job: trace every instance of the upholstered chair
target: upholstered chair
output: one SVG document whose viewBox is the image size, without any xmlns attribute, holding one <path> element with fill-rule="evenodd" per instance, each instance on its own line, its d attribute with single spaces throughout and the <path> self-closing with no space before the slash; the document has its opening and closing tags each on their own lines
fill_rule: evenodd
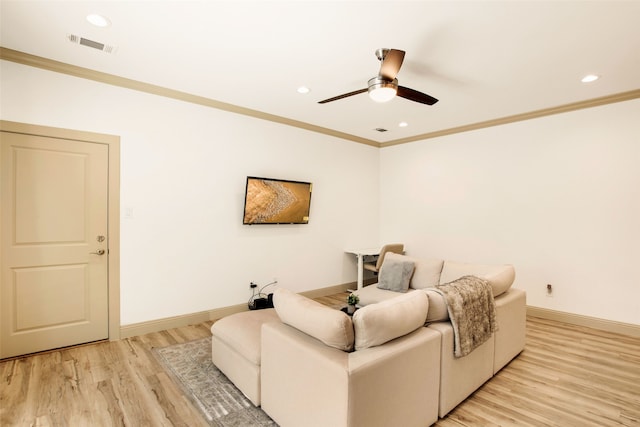
<svg viewBox="0 0 640 427">
<path fill-rule="evenodd" d="M 404 254 L 404 244 L 398 243 L 394 243 L 392 244 L 387 244 L 382 247 L 376 262 L 374 263 L 364 263 L 363 266 L 365 270 L 371 271 L 375 273 L 378 273 L 383 263 L 385 256 L 386 252 L 391 252 L 399 254 Z"/>
</svg>

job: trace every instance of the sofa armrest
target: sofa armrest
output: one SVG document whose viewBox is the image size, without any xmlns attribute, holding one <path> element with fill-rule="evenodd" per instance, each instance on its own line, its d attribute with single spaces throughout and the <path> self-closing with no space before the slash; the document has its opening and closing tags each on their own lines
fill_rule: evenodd
<svg viewBox="0 0 640 427">
<path fill-rule="evenodd" d="M 526 338 L 526 292 L 517 288 L 512 288 L 495 299 L 496 309 L 497 330 L 495 336 L 494 374 L 498 372 L 524 349 Z"/>
<path fill-rule="evenodd" d="M 381 345 L 349 353 L 349 426 L 426 426 L 437 422 L 438 401 L 440 382 L 441 335 L 427 328 L 421 327 L 414 332 Z"/>
<path fill-rule="evenodd" d="M 294 426 L 381 426 L 390 425 L 419 426 L 430 425 L 437 420 L 440 356 L 440 337 L 437 332 L 423 328 L 379 346 L 349 353 L 330 347 L 286 324 L 264 324 L 262 332 L 262 407 L 281 427 Z"/>
<path fill-rule="evenodd" d="M 293 426 L 344 426 L 347 417 L 348 403 L 348 353 L 325 345 L 320 341 L 286 324 L 265 324 L 262 329 L 261 400 L 262 409 L 282 427 Z"/>
</svg>

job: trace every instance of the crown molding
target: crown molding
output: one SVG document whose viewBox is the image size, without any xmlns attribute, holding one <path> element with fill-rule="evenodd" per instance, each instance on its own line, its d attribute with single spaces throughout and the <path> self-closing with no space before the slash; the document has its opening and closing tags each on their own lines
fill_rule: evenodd
<svg viewBox="0 0 640 427">
<path fill-rule="evenodd" d="M 527 120 L 589 108 L 640 98 L 640 89 L 629 91 L 605 96 L 543 109 L 504 117 L 451 128 L 386 142 L 380 144 L 381 148 L 413 142 L 480 129 L 503 125 Z"/>
<path fill-rule="evenodd" d="M 208 98 L 106 73 L 93 70 L 10 49 L 0 46 L 0 59 L 64 74 L 178 100 L 251 117 L 298 128 L 370 146 L 382 148 L 486 128 L 588 108 L 640 98 L 640 89 L 620 93 L 548 108 L 475 123 L 427 133 L 380 143 L 373 140 L 300 121 L 294 120 L 260 111 L 242 107 Z"/>
<path fill-rule="evenodd" d="M 375 141 L 304 122 L 294 120 L 256 110 L 251 109 L 172 89 L 85 68 L 6 48 L 0 46 L 0 59 L 64 74 L 151 94 L 174 99 L 234 113 L 272 122 L 278 123 L 367 145 L 378 147 L 379 143 Z"/>
</svg>

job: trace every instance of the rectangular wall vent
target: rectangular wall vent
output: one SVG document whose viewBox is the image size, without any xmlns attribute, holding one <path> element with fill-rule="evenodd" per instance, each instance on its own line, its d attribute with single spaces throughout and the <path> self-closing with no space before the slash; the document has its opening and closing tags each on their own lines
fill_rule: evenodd
<svg viewBox="0 0 640 427">
<path fill-rule="evenodd" d="M 103 43 L 95 41 L 73 34 L 69 34 L 68 39 L 70 42 L 88 47 L 102 51 L 110 54 L 115 52 L 116 48 L 115 46 L 107 45 Z"/>
</svg>

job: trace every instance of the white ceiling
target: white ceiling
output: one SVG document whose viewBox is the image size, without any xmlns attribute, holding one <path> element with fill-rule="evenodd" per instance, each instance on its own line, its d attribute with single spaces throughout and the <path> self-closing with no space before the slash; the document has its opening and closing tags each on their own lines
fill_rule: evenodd
<svg viewBox="0 0 640 427">
<path fill-rule="evenodd" d="M 383 143 L 451 128 L 639 89 L 640 85 L 640 1 L 308 1 L 28 1 L 0 0 L 0 46 L 94 70 L 157 85 Z M 432 107 L 397 98 L 386 104 L 376 104 L 363 94 L 322 105 L 316 101 L 366 87 L 367 80 L 376 75 L 380 65 L 373 52 L 382 46 L 407 51 L 398 78 L 400 84 L 429 94 L 441 100 Z M 117 47 L 112 55 L 67 41 L 69 33 Z M 112 24 L 106 28 L 94 27 L 84 19 L 89 12 L 107 16 Z M 590 73 L 600 74 L 602 79 L 590 84 L 580 83 L 581 76 Z M 305 96 L 295 90 L 303 84 L 312 90 Z M 410 124 L 402 129 L 398 124 L 402 120 Z M 389 131 L 379 134 L 375 128 L 385 128 Z"/>
</svg>

